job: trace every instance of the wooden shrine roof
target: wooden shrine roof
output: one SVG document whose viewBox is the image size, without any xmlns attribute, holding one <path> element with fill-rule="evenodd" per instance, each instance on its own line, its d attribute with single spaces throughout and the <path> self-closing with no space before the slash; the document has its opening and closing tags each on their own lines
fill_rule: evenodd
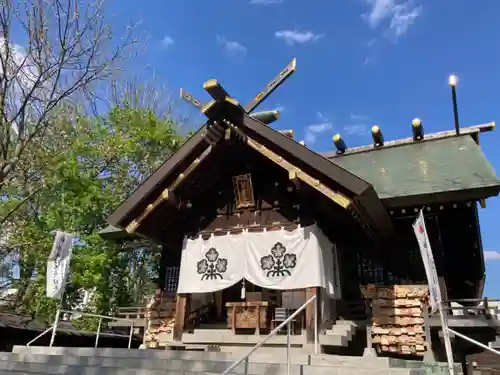
<svg viewBox="0 0 500 375">
<path fill-rule="evenodd" d="M 443 132 L 426 135 L 424 140 L 415 142 L 410 138 L 386 142 L 383 147 L 364 146 L 350 149 L 344 154 L 328 153 L 318 154 L 268 126 L 246 116 L 244 129 L 261 142 L 267 145 L 284 158 L 312 166 L 324 177 L 338 182 L 354 196 L 360 198 L 361 203 L 368 201 L 368 215 L 384 217 L 385 207 L 399 207 L 456 201 L 481 199 L 497 195 L 500 190 L 500 180 L 482 152 L 478 143 L 480 132 L 490 130 L 494 127 L 493 123 L 461 129 L 461 136 L 456 136 L 454 132 Z M 121 238 L 124 232 L 120 229 L 127 225 L 126 220 L 130 220 L 130 212 L 149 195 L 159 191 L 174 172 L 179 173 L 183 160 L 200 156 L 210 145 L 204 141 L 210 131 L 205 124 L 200 130 L 187 140 L 178 152 L 173 155 L 155 172 L 111 215 L 108 221 L 113 227 L 106 228 L 101 235 L 110 238 Z M 382 202 L 383 206 L 376 203 Z"/>
<path fill-rule="evenodd" d="M 388 142 L 382 147 L 364 146 L 352 149 L 342 155 L 327 152 L 323 155 L 339 165 L 367 180 L 372 184 L 385 206 L 396 207 L 481 199 L 497 195 L 500 190 L 500 180 L 492 167 L 485 157 L 478 143 L 479 133 L 492 123 L 463 129 L 460 136 L 456 136 L 455 131 L 430 134 L 422 141 L 413 141 L 411 138 Z"/>
<path fill-rule="evenodd" d="M 224 119 L 230 119 L 239 125 L 231 129 L 238 136 L 246 139 L 247 144 L 261 144 L 256 148 L 264 150 L 267 155 L 272 154 L 284 161 L 284 165 L 289 163 L 301 173 L 303 172 L 323 188 L 336 190 L 351 203 L 349 208 L 355 215 L 381 235 L 391 232 L 392 226 L 389 216 L 371 184 L 340 166 L 261 122 L 239 111 L 237 107 L 230 103 L 217 103 L 215 110 L 224 113 Z M 205 124 L 190 138 L 186 142 L 110 215 L 108 222 L 113 226 L 120 228 L 125 228 L 143 212 L 147 210 L 156 197 L 161 197 L 162 191 L 183 177 L 196 160 L 202 163 L 211 150 L 215 148 L 223 135 L 218 134 L 217 127 Z M 225 125 L 225 130 L 229 129 L 229 125 Z M 225 106 L 219 110 L 217 106 Z"/>
</svg>

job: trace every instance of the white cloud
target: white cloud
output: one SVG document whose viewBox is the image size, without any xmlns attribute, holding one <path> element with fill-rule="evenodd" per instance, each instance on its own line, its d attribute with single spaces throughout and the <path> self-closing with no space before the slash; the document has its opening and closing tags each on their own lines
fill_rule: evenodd
<svg viewBox="0 0 500 375">
<path fill-rule="evenodd" d="M 368 126 L 365 124 L 351 124 L 343 127 L 343 132 L 344 130 L 345 135 L 355 135 L 359 136 L 364 135 L 368 133 Z"/>
<path fill-rule="evenodd" d="M 228 40 L 223 36 L 222 36 L 218 34 L 216 36 L 216 40 L 218 44 L 222 45 L 227 52 L 233 54 L 241 54 L 246 52 L 247 48 L 240 43 L 236 41 L 232 41 Z"/>
<path fill-rule="evenodd" d="M 361 114 L 356 114 L 351 112 L 349 117 L 351 121 L 356 121 L 365 120 L 369 117 L 368 116 Z"/>
<path fill-rule="evenodd" d="M 250 3 L 252 5 L 267 5 L 280 4 L 284 2 L 284 0 L 251 0 Z"/>
<path fill-rule="evenodd" d="M 308 144 L 312 144 L 316 142 L 318 135 L 319 135 L 333 128 L 333 123 L 325 116 L 321 112 L 317 112 L 316 116 L 317 122 L 306 127 L 305 142 Z"/>
<path fill-rule="evenodd" d="M 173 38 L 169 36 L 165 36 L 162 40 L 161 42 L 163 47 L 166 49 L 167 49 L 174 44 L 174 40 Z"/>
<path fill-rule="evenodd" d="M 317 135 L 315 133 L 307 131 L 305 137 L 304 141 L 305 139 L 306 144 L 311 144 L 315 143 L 317 139 Z"/>
<path fill-rule="evenodd" d="M 485 251 L 484 252 L 484 256 L 485 260 L 500 260 L 500 252 L 489 250 Z"/>
<path fill-rule="evenodd" d="M 278 39 L 283 39 L 287 44 L 292 45 L 296 43 L 301 44 L 309 42 L 313 42 L 318 40 L 324 36 L 324 34 L 316 34 L 310 31 L 305 31 L 303 32 L 295 30 L 283 30 L 281 31 L 276 31 L 274 36 Z"/>
<path fill-rule="evenodd" d="M 370 27 L 374 29 L 384 22 L 388 22 L 388 31 L 387 36 L 395 40 L 406 33 L 410 27 L 422 13 L 424 7 L 415 5 L 413 0 L 399 1 L 401 0 L 365 0 L 366 4 L 371 7 L 368 13 L 363 14 L 363 18 L 366 20 Z"/>
<path fill-rule="evenodd" d="M 332 123 L 328 122 L 326 123 L 312 124 L 308 126 L 308 130 L 309 130 L 314 133 L 322 133 L 332 128 Z"/>
</svg>

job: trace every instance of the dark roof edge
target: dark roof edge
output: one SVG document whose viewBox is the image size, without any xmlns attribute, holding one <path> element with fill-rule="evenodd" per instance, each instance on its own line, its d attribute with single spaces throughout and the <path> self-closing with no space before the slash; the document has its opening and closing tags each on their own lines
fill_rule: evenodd
<svg viewBox="0 0 500 375">
<path fill-rule="evenodd" d="M 456 137 L 457 135 L 455 130 L 448 130 L 424 135 L 424 139 L 415 142 L 412 137 L 409 137 L 385 142 L 383 146 L 379 147 L 374 147 L 374 145 L 366 145 L 357 147 L 349 148 L 342 154 L 333 151 L 320 153 L 325 158 L 331 159 L 357 153 L 367 152 L 411 144 L 427 142 L 452 137 Z M 461 128 L 459 136 L 468 135 L 476 135 L 479 133 L 486 132 L 494 130 L 496 125 L 494 121 L 487 123 Z"/>
<path fill-rule="evenodd" d="M 462 201 L 475 201 L 483 199 L 486 199 L 497 196 L 500 192 L 500 184 L 493 184 L 489 186 L 472 188 L 464 190 L 453 190 L 406 196 L 383 198 L 382 201 L 387 208 L 388 209 L 402 207 L 422 206 L 434 204 L 443 204 Z"/>
<path fill-rule="evenodd" d="M 368 221 L 384 236 L 390 234 L 393 229 L 392 223 L 388 214 L 380 198 L 371 183 L 350 171 L 334 163 L 323 156 L 304 146 L 276 130 L 244 114 L 241 123 L 240 128 L 245 128 L 272 143 L 283 152 L 291 155 L 301 162 L 310 166 L 330 180 L 334 181 L 356 197 L 356 201 L 360 204 L 368 216 Z"/>
<path fill-rule="evenodd" d="M 356 195 L 361 195 L 366 190 L 373 186 L 367 181 L 343 167 L 333 163 L 322 155 L 305 146 L 276 130 L 245 114 L 244 113 L 240 128 L 246 128 L 279 148 L 281 153 L 289 154 L 293 157 L 310 166 L 328 178 L 336 182 L 345 189 Z"/>
<path fill-rule="evenodd" d="M 128 233 L 124 230 L 111 225 L 108 225 L 107 227 L 99 231 L 98 234 L 102 239 L 111 241 L 115 240 L 119 241 L 120 240 L 134 239 L 137 238 L 137 235 Z"/>
<path fill-rule="evenodd" d="M 205 123 L 202 127 L 183 143 L 177 151 L 171 154 L 161 166 L 157 169 L 132 192 L 108 217 L 107 222 L 111 225 L 117 227 L 121 227 L 121 222 L 130 212 L 139 201 L 150 194 L 154 187 L 163 182 L 168 177 L 170 172 L 185 158 L 190 154 L 193 150 L 203 139 L 205 135 L 206 125 Z"/>
</svg>

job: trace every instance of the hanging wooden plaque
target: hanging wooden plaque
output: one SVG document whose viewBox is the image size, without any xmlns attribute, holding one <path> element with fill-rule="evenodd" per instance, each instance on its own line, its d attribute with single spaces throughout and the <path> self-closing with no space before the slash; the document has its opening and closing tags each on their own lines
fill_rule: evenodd
<svg viewBox="0 0 500 375">
<path fill-rule="evenodd" d="M 251 174 L 244 174 L 246 175 L 233 176 L 233 185 L 237 209 L 246 208 L 251 208 L 255 207 L 255 202 L 253 189 L 252 185 Z"/>
</svg>

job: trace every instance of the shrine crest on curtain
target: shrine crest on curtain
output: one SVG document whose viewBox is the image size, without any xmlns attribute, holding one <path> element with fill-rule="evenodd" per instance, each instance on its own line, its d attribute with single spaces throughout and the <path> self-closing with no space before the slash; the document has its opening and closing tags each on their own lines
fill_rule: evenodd
<svg viewBox="0 0 500 375">
<path fill-rule="evenodd" d="M 178 293 L 209 293 L 227 288 L 244 279 L 260 287 L 282 290 L 297 289 L 316 286 L 326 288 L 328 294 L 333 293 L 333 279 L 332 244 L 323 234 L 317 225 L 300 228 L 289 232 L 284 230 L 253 233 L 244 232 L 236 235 L 212 236 L 205 241 L 201 238 L 185 240 L 183 248 L 179 280 Z"/>
</svg>

